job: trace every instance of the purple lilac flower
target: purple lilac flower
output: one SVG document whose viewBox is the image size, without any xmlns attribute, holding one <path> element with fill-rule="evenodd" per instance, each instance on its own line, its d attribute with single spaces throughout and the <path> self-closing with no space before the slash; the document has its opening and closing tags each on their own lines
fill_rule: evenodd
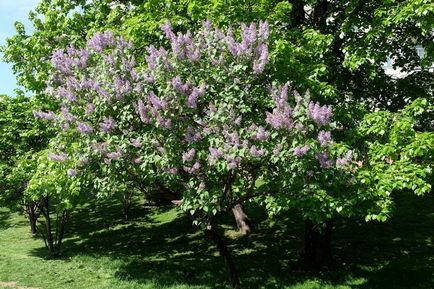
<svg viewBox="0 0 434 289">
<path fill-rule="evenodd" d="M 259 56 L 259 58 L 253 62 L 253 70 L 255 74 L 260 74 L 264 71 L 265 67 L 268 62 L 268 55 L 269 57 L 268 47 L 266 44 L 262 44 L 257 48 L 257 52 Z"/>
<path fill-rule="evenodd" d="M 58 88 L 56 92 L 57 92 L 57 97 L 60 98 L 65 98 L 70 102 L 75 102 L 77 98 L 76 97 L 72 92 L 62 87 L 61 87 L 59 88 Z"/>
<path fill-rule="evenodd" d="M 272 94 L 276 107 L 272 113 L 266 111 L 266 122 L 276 129 L 291 129 L 293 126 L 292 111 L 289 105 L 288 100 L 288 82 L 281 89 L 279 95 L 273 92 Z"/>
<path fill-rule="evenodd" d="M 321 153 L 319 152 L 315 154 L 315 158 L 319 161 L 320 165 L 321 168 L 325 168 L 327 169 L 332 167 L 334 163 L 332 159 L 329 159 L 329 154 L 330 153 L 326 152 Z"/>
<path fill-rule="evenodd" d="M 300 157 L 304 155 L 309 151 L 310 147 L 307 145 L 306 145 L 302 147 L 301 146 L 297 146 L 294 150 L 294 154 L 295 156 Z"/>
<path fill-rule="evenodd" d="M 175 167 L 170 168 L 168 169 L 168 173 L 173 174 L 171 175 L 176 175 L 178 173 L 178 169 Z"/>
<path fill-rule="evenodd" d="M 262 22 L 261 20 L 259 23 L 259 36 L 262 41 L 266 41 L 268 39 L 269 35 L 269 25 L 268 21 Z"/>
<path fill-rule="evenodd" d="M 144 77 L 145 81 L 146 82 L 150 84 L 156 83 L 155 82 L 155 77 L 150 73 L 146 73 Z"/>
<path fill-rule="evenodd" d="M 308 106 L 308 115 L 316 124 L 320 126 L 324 126 L 328 124 L 330 120 L 330 118 L 332 114 L 332 107 L 326 105 L 322 106 L 321 107 L 319 103 L 315 103 L 311 101 Z"/>
<path fill-rule="evenodd" d="M 88 163 L 89 161 L 87 157 L 85 156 L 81 156 L 80 158 L 79 156 L 78 165 L 82 166 Z"/>
<path fill-rule="evenodd" d="M 77 79 L 71 76 L 67 76 L 66 81 L 67 86 L 69 90 L 75 90 L 79 88 L 80 84 L 78 83 Z"/>
<path fill-rule="evenodd" d="M 184 162 L 188 162 L 192 161 L 196 154 L 196 150 L 193 148 L 188 151 L 188 152 L 183 154 L 182 158 Z"/>
<path fill-rule="evenodd" d="M 114 119 L 110 116 L 108 117 L 104 117 L 103 120 L 104 121 L 99 124 L 100 125 L 100 129 L 104 132 L 109 132 L 115 128 L 116 127 L 116 123 Z"/>
<path fill-rule="evenodd" d="M 121 157 L 122 153 L 120 151 L 117 151 L 108 153 L 107 154 L 106 156 L 110 159 L 113 160 L 119 159 Z"/>
<path fill-rule="evenodd" d="M 78 122 L 77 125 L 77 131 L 80 133 L 84 134 L 88 134 L 92 132 L 93 130 L 93 128 L 88 124 L 84 122 Z"/>
<path fill-rule="evenodd" d="M 167 103 L 166 101 L 162 100 L 156 96 L 154 92 L 151 91 L 148 96 L 148 98 L 153 107 L 158 110 L 159 109 L 167 109 L 168 104 Z"/>
<path fill-rule="evenodd" d="M 269 136 L 271 134 L 262 127 L 261 125 L 258 129 L 256 136 L 256 139 L 261 141 L 266 140 Z"/>
<path fill-rule="evenodd" d="M 192 93 L 188 96 L 186 104 L 187 107 L 192 108 L 197 108 L 197 100 L 199 96 L 199 90 L 197 88 L 193 88 L 193 89 Z"/>
<path fill-rule="evenodd" d="M 33 114 L 35 118 L 45 119 L 48 120 L 53 120 L 55 119 L 55 115 L 54 112 L 50 111 L 48 113 L 40 111 L 33 110 Z"/>
<path fill-rule="evenodd" d="M 96 33 L 88 42 L 88 47 L 100 53 L 107 47 L 109 46 L 113 46 L 115 43 L 115 39 L 114 35 L 111 31 L 107 31 L 103 33 Z"/>
<path fill-rule="evenodd" d="M 93 112 L 95 108 L 95 105 L 94 104 L 89 102 L 89 103 L 86 104 L 86 114 L 89 114 Z"/>
<path fill-rule="evenodd" d="M 209 147 L 209 151 L 212 157 L 217 158 L 219 158 L 223 156 L 223 154 L 220 149 L 215 148 L 211 147 Z"/>
<path fill-rule="evenodd" d="M 205 19 L 207 20 L 202 21 L 202 26 L 204 30 L 206 36 L 210 33 L 211 33 L 212 26 L 212 22 L 211 22 L 210 18 Z"/>
<path fill-rule="evenodd" d="M 75 122 L 76 118 L 75 116 L 70 113 L 69 109 L 65 106 L 61 106 L 61 112 L 65 120 L 69 122 Z"/>
<path fill-rule="evenodd" d="M 137 148 L 141 148 L 142 146 L 142 145 L 139 139 L 137 138 L 131 138 L 130 141 L 133 146 Z"/>
<path fill-rule="evenodd" d="M 283 145 L 281 144 L 277 144 L 273 150 L 273 155 L 277 156 L 280 152 L 283 147 Z"/>
<path fill-rule="evenodd" d="M 250 149 L 250 154 L 255 157 L 258 157 L 263 155 L 264 154 L 264 150 L 263 149 L 259 149 L 259 151 L 255 145 L 253 145 Z"/>
<path fill-rule="evenodd" d="M 68 169 L 67 173 L 68 177 L 72 177 L 76 176 L 77 172 L 75 169 Z"/>
<path fill-rule="evenodd" d="M 352 151 L 348 151 L 346 155 L 342 158 L 337 158 L 336 163 L 336 165 L 341 166 L 342 166 L 346 165 L 352 161 L 353 155 Z"/>
<path fill-rule="evenodd" d="M 135 164 L 140 164 L 142 161 L 140 157 L 135 158 L 133 161 Z"/>
<path fill-rule="evenodd" d="M 235 159 L 230 156 L 230 155 L 226 155 L 225 158 L 227 162 L 227 164 L 230 170 L 231 169 L 236 169 L 238 165 L 238 164 L 241 160 L 242 159 L 238 158 Z"/>
<path fill-rule="evenodd" d="M 67 160 L 68 156 L 64 153 L 62 152 L 58 154 L 55 154 L 50 152 L 48 155 L 49 158 L 54 161 L 59 162 L 63 162 Z"/>
<path fill-rule="evenodd" d="M 186 137 L 185 135 L 185 140 L 189 143 L 194 143 L 198 142 L 201 138 L 201 134 L 200 131 L 195 131 L 193 127 L 189 125 L 187 128 Z"/>
<path fill-rule="evenodd" d="M 138 103 L 138 110 L 140 118 L 143 123 L 149 124 L 150 122 L 150 118 L 148 117 L 146 108 L 144 102 L 141 100 L 139 100 Z"/>
<path fill-rule="evenodd" d="M 300 123 L 296 123 L 295 126 L 295 127 L 298 131 L 303 132 L 305 131 L 305 127 L 304 125 Z"/>
<path fill-rule="evenodd" d="M 86 49 L 81 49 L 76 51 L 76 57 L 74 60 L 74 65 L 79 69 L 85 69 L 87 65 L 87 62 L 89 58 L 90 54 L 88 50 Z"/>
<path fill-rule="evenodd" d="M 73 62 L 72 58 L 65 54 L 62 50 L 58 49 L 54 51 L 52 55 L 51 60 L 56 70 L 65 75 L 70 75 Z"/>
<path fill-rule="evenodd" d="M 330 131 L 320 131 L 318 135 L 317 139 L 322 147 L 324 147 L 328 145 L 330 143 L 331 139 L 331 135 Z"/>
</svg>

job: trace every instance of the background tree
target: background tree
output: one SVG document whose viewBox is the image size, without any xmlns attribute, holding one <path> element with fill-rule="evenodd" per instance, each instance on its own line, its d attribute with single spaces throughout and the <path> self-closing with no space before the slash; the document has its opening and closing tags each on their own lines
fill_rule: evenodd
<svg viewBox="0 0 434 289">
<path fill-rule="evenodd" d="M 36 203 L 24 197 L 24 191 L 29 181 L 34 170 L 34 160 L 33 155 L 47 146 L 52 133 L 44 124 L 35 120 L 32 110 L 36 103 L 35 99 L 19 96 L 14 98 L 6 96 L 0 96 L 0 188 L 1 186 L 0 198 L 1 204 L 13 210 L 24 211 L 29 219 L 32 233 L 36 232 L 36 221 L 38 214 Z"/>
</svg>

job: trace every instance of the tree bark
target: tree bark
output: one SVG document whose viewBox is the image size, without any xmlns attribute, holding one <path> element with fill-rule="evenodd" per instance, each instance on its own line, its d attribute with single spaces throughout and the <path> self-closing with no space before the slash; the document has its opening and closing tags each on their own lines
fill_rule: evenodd
<svg viewBox="0 0 434 289">
<path fill-rule="evenodd" d="M 332 262 L 332 251 L 331 236 L 333 225 L 333 221 L 334 220 L 330 219 L 324 222 L 324 226 L 322 229 L 318 226 L 314 224 L 311 220 L 305 220 L 305 229 L 304 248 L 299 263 L 303 268 L 313 269 L 330 266 Z"/>
<path fill-rule="evenodd" d="M 204 231 L 207 238 L 215 244 L 218 249 L 220 254 L 224 259 L 226 267 L 228 271 L 229 276 L 229 280 L 231 284 L 234 289 L 240 289 L 241 287 L 239 278 L 233 259 L 231 254 L 225 242 L 217 233 L 212 227 L 209 227 Z"/>
<path fill-rule="evenodd" d="M 236 204 L 232 209 L 233 214 L 236 221 L 237 227 L 240 233 L 244 235 L 246 235 L 250 233 L 252 229 L 252 224 L 250 220 L 244 211 L 244 208 L 242 204 Z"/>
<path fill-rule="evenodd" d="M 129 215 L 131 204 L 132 194 L 131 192 L 123 195 L 123 213 L 124 221 L 127 222 L 129 221 L 130 213 Z"/>
<path fill-rule="evenodd" d="M 315 6 L 314 8 L 313 17 L 314 23 L 314 27 L 321 32 L 324 33 L 326 28 L 326 21 L 327 17 L 328 1 L 326 0 L 319 0 Z"/>
<path fill-rule="evenodd" d="M 41 211 L 45 219 L 46 234 L 45 238 L 46 240 L 46 244 L 50 255 L 51 255 L 55 254 L 54 239 L 53 240 L 51 221 L 49 210 L 49 198 L 47 197 L 43 197 L 41 201 L 40 208 Z"/>
<path fill-rule="evenodd" d="M 291 17 L 291 21 L 292 27 L 298 27 L 304 24 L 305 20 L 305 15 L 304 4 L 305 4 L 303 0 L 290 0 L 288 1 L 292 4 Z"/>
<path fill-rule="evenodd" d="M 56 247 L 56 255 L 60 255 L 61 253 L 61 247 L 63 239 L 65 229 L 65 225 L 68 219 L 69 215 L 67 210 L 63 210 L 62 213 L 62 215 L 59 227 L 57 234 L 58 236 L 56 242 L 57 242 Z"/>
<path fill-rule="evenodd" d="M 25 210 L 27 214 L 29 221 L 31 232 L 34 236 L 37 232 L 37 227 L 36 225 L 39 214 L 37 211 L 37 204 L 33 202 L 29 202 L 25 204 Z"/>
</svg>

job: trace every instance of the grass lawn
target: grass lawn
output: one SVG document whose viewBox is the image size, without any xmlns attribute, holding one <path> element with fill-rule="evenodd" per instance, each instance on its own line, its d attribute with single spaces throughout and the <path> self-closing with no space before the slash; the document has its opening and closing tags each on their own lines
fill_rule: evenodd
<svg viewBox="0 0 434 289">
<path fill-rule="evenodd" d="M 42 288 L 46 289 L 119 288 L 125 289 L 132 288 L 228 288 L 223 260 L 211 244 L 205 240 L 203 234 L 191 225 L 191 221 L 173 207 L 145 207 L 137 202 L 132 211 L 132 220 L 127 225 L 121 220 L 121 205 L 102 203 L 97 206 L 85 207 L 74 213 L 68 227 L 64 244 L 64 256 L 59 259 L 49 260 L 45 258 L 46 252 L 42 240 L 32 237 L 25 218 L 0 208 L 0 288 Z M 246 237 L 241 237 L 233 230 L 234 222 L 231 218 L 224 219 L 222 229 L 234 254 L 244 288 L 339 289 L 427 289 L 434 288 L 434 196 L 419 197 L 403 194 L 397 198 L 397 206 L 394 218 L 384 224 L 337 220 L 334 238 L 336 268 L 330 271 L 304 272 L 291 270 L 302 244 L 302 221 L 295 215 L 285 216 L 271 227 L 263 212 L 251 209 L 247 211 L 256 224 L 255 232 Z"/>
</svg>

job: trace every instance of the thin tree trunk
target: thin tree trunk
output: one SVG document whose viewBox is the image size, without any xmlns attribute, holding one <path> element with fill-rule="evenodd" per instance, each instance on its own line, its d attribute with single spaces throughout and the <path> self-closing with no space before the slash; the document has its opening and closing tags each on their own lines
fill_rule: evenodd
<svg viewBox="0 0 434 289">
<path fill-rule="evenodd" d="M 61 219 L 59 227 L 58 237 L 56 241 L 57 241 L 56 248 L 56 254 L 59 255 L 61 254 L 61 247 L 63 239 L 65 227 L 65 225 L 68 219 L 68 212 L 67 210 L 63 210 Z"/>
<path fill-rule="evenodd" d="M 233 259 L 231 254 L 225 242 L 210 225 L 204 232 L 207 238 L 215 244 L 218 249 L 220 254 L 224 259 L 226 267 L 228 271 L 229 276 L 229 280 L 231 284 L 234 289 L 240 289 L 241 287 L 239 278 Z"/>
<path fill-rule="evenodd" d="M 334 220 L 330 219 L 324 222 L 324 226 L 322 229 L 317 226 L 310 220 L 305 220 L 305 230 L 304 247 L 301 258 L 299 261 L 299 265 L 306 268 L 312 269 L 319 268 L 331 265 L 332 261 L 332 251 L 331 236 L 333 225 L 333 221 Z"/>
<path fill-rule="evenodd" d="M 132 192 L 131 192 L 123 195 L 123 211 L 124 221 L 127 222 L 129 221 L 130 213 L 131 202 L 132 196 Z"/>
<path fill-rule="evenodd" d="M 232 209 L 233 214 L 237 224 L 237 228 L 241 234 L 246 235 L 250 233 L 252 229 L 252 224 L 246 213 L 244 212 L 244 208 L 242 204 L 236 204 Z"/>
<path fill-rule="evenodd" d="M 31 232 L 34 236 L 37 232 L 37 225 L 36 225 L 39 215 L 37 212 L 37 205 L 33 202 L 29 202 L 25 204 L 25 210 L 27 214 L 29 221 Z"/>
<path fill-rule="evenodd" d="M 50 255 L 52 255 L 55 253 L 54 246 L 54 242 L 52 232 L 51 222 L 49 210 L 49 198 L 47 197 L 43 197 L 41 201 L 41 211 L 44 216 L 45 220 L 47 247 Z"/>
</svg>

